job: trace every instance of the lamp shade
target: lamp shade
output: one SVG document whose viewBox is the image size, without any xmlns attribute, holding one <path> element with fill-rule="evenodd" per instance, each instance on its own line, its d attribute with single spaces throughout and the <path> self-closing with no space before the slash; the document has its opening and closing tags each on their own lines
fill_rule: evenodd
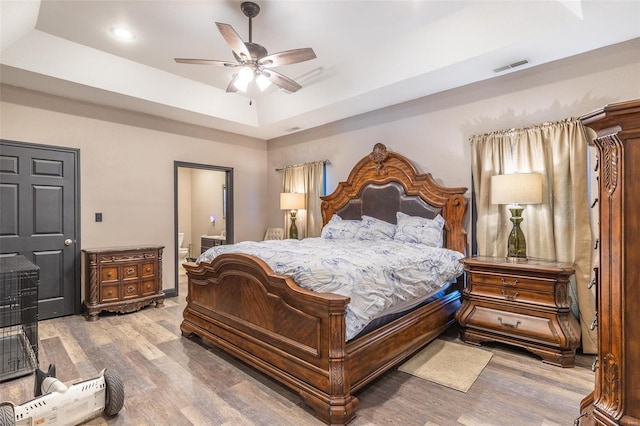
<svg viewBox="0 0 640 426">
<path fill-rule="evenodd" d="M 494 175 L 491 179 L 491 204 L 537 204 L 542 202 L 542 175 L 538 173 L 514 173 L 516 174 Z"/>
<path fill-rule="evenodd" d="M 280 210 L 296 210 L 305 208 L 305 193 L 280 193 Z"/>
</svg>

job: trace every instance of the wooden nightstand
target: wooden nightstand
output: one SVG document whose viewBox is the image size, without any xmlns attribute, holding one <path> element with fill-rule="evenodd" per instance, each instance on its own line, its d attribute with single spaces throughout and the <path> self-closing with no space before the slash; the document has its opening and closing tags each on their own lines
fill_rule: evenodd
<svg viewBox="0 0 640 426">
<path fill-rule="evenodd" d="M 564 367 L 574 367 L 575 351 L 579 344 L 581 335 L 579 323 L 570 310 L 569 277 L 574 274 L 574 264 L 530 259 L 524 262 L 514 263 L 505 258 L 483 257 L 472 257 L 461 260 L 465 265 L 466 277 L 466 286 L 462 295 L 462 305 L 456 314 L 456 318 L 461 327 L 460 337 L 464 342 L 476 344 L 487 341 L 497 341 L 522 347 L 542 357 L 543 362 Z"/>
</svg>

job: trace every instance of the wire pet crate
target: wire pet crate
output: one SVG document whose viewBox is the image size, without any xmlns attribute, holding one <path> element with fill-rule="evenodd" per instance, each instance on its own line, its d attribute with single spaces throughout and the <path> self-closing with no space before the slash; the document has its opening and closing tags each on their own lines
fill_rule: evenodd
<svg viewBox="0 0 640 426">
<path fill-rule="evenodd" d="M 38 366 L 38 294 L 39 268 L 24 257 L 20 256 L 0 257 L 0 352 L 1 356 L 0 371 L 0 382 L 6 381 L 32 373 Z"/>
</svg>

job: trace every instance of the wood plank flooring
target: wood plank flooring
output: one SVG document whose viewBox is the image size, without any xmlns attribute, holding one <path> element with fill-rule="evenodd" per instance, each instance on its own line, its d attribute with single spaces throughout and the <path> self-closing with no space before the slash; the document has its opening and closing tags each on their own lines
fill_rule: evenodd
<svg viewBox="0 0 640 426">
<path fill-rule="evenodd" d="M 121 374 L 125 388 L 125 404 L 120 413 L 112 419 L 96 418 L 85 424 L 94 425 L 323 425 L 302 402 L 298 395 L 221 351 L 182 337 L 179 330 L 186 291 L 181 287 L 181 296 L 166 300 L 164 308 L 149 307 L 137 312 L 124 315 L 101 314 L 99 322 L 86 322 L 82 316 L 72 316 L 39 322 L 39 360 L 43 370 L 51 363 L 56 365 L 59 379 L 68 384 L 95 377 L 102 368 L 116 369 Z M 534 425 L 538 426 L 571 425 L 578 415 L 580 400 L 593 389 L 594 375 L 590 368 L 594 356 L 578 355 L 575 368 L 565 369 L 544 364 L 530 353 L 502 345 L 485 345 L 495 355 L 467 394 L 447 388 L 393 369 L 356 394 L 362 404 L 352 425 L 401 425 L 405 426 L 460 425 Z M 0 401 L 25 402 L 33 397 L 33 377 L 28 376 L 0 383 Z M 459 342 L 456 330 L 452 328 L 441 338 Z"/>
</svg>

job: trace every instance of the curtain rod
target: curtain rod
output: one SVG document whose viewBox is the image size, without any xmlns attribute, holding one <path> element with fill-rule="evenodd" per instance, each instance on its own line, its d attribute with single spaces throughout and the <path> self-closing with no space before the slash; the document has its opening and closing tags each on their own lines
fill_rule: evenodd
<svg viewBox="0 0 640 426">
<path fill-rule="evenodd" d="M 292 165 L 287 166 L 280 168 L 276 168 L 275 171 L 278 172 L 284 171 L 285 169 L 295 167 L 304 166 L 309 164 L 313 164 L 315 162 L 310 162 L 308 163 L 303 163 Z M 331 164 L 330 160 L 326 159 L 321 161 L 324 165 Z"/>
<path fill-rule="evenodd" d="M 555 125 L 570 123 L 577 121 L 579 121 L 579 118 L 573 117 L 555 121 L 550 121 L 518 128 L 513 128 L 501 130 L 498 130 L 482 134 L 475 134 L 470 137 L 470 139 L 480 137 L 484 137 L 492 135 L 506 135 L 524 132 L 531 130 L 535 130 Z"/>
</svg>

